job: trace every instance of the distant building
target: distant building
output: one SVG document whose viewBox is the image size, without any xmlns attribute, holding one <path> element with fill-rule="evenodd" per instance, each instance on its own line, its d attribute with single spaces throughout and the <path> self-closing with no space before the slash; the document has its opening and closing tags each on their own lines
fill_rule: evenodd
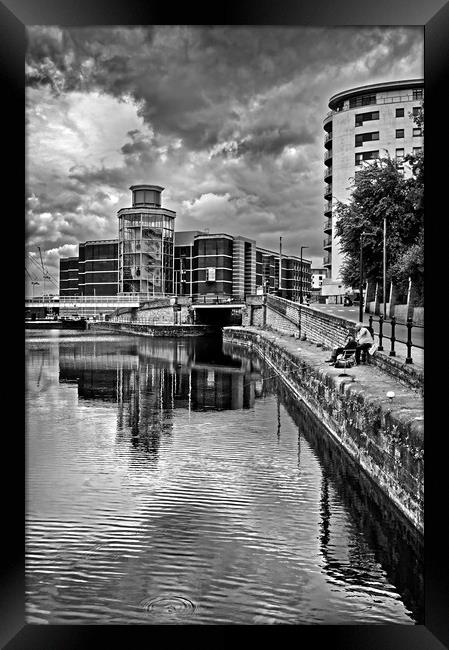
<svg viewBox="0 0 449 650">
<path fill-rule="evenodd" d="M 234 236 L 224 233 L 211 233 L 196 231 L 186 231 L 175 233 L 175 289 L 177 295 L 187 295 L 197 298 L 204 296 L 217 296 L 242 299 L 250 293 L 255 293 L 256 287 L 256 241 L 239 236 Z"/>
<path fill-rule="evenodd" d="M 327 278 L 327 269 L 323 267 L 318 268 L 311 268 L 311 286 L 312 290 L 321 289 L 323 282 L 323 280 Z"/>
<path fill-rule="evenodd" d="M 281 275 L 281 282 L 279 282 L 279 267 L 280 253 L 257 247 L 256 286 L 262 288 L 263 293 L 275 293 L 296 302 L 300 300 L 301 290 L 301 284 L 303 299 L 310 293 L 311 285 L 311 261 L 300 257 L 281 254 L 281 261 L 282 270 Z"/>
<path fill-rule="evenodd" d="M 118 239 L 104 240 L 87 241 L 79 244 L 79 294 L 86 296 L 112 296 L 117 295 L 119 284 L 118 257 Z"/>
<path fill-rule="evenodd" d="M 60 295 L 113 296 L 122 293 L 137 293 L 141 299 L 164 295 L 190 296 L 195 299 L 206 297 L 225 297 L 242 300 L 247 296 L 259 292 L 274 293 L 298 302 L 302 291 L 304 299 L 310 292 L 311 286 L 310 260 L 293 256 L 283 255 L 279 273 L 280 253 L 257 247 L 257 241 L 238 235 L 195 230 L 174 232 L 176 213 L 161 206 L 162 186 L 146 185 L 132 185 L 132 207 L 119 209 L 118 214 L 119 239 L 89 241 L 79 244 L 79 256 L 60 260 Z"/>
<path fill-rule="evenodd" d="M 419 114 L 423 105 L 424 87 L 423 79 L 407 80 L 374 84 L 355 88 L 338 93 L 329 100 L 330 111 L 324 119 L 325 140 L 324 205 L 324 247 L 325 253 L 323 264 L 329 273 L 329 278 L 337 282 L 340 278 L 340 273 L 343 257 L 339 249 L 339 240 L 335 236 L 335 200 L 346 202 L 350 195 L 350 181 L 365 162 L 388 155 L 400 163 L 407 154 L 416 153 L 423 148 L 423 138 L 422 131 L 409 116 Z"/>
<path fill-rule="evenodd" d="M 78 274 L 79 270 L 78 263 L 78 257 L 69 257 L 67 258 L 60 258 L 59 263 L 59 294 L 63 297 L 79 295 L 79 278 Z"/>
<path fill-rule="evenodd" d="M 118 240 L 98 240 L 79 243 L 79 253 L 78 257 L 61 258 L 59 266 L 59 284 L 61 297 L 77 295 L 88 296 L 110 296 L 117 295 L 118 289 Z"/>
<path fill-rule="evenodd" d="M 185 231 L 175 232 L 174 261 L 175 294 L 181 296 L 193 296 L 193 272 L 194 244 L 195 236 L 205 234 L 201 231 L 196 230 L 192 231 Z"/>
</svg>

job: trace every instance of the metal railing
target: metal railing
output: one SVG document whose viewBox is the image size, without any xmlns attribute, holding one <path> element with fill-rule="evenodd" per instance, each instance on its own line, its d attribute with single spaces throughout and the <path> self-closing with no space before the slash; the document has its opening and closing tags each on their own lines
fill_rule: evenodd
<svg viewBox="0 0 449 650">
<path fill-rule="evenodd" d="M 394 316 L 386 320 L 380 315 L 376 320 L 371 314 L 369 317 L 369 326 L 374 330 L 374 335 L 378 337 L 378 351 L 384 351 L 384 339 L 390 340 L 390 344 L 389 357 L 396 357 L 395 343 L 405 344 L 407 348 L 407 355 L 405 361 L 408 365 L 413 363 L 412 352 L 413 347 L 423 350 L 424 346 L 417 343 L 413 343 L 412 338 L 412 329 L 424 329 L 423 326 L 414 324 L 411 318 L 407 319 L 406 323 L 398 323 Z M 396 330 L 397 326 L 401 326 L 402 333 L 396 337 Z M 390 331 L 387 335 L 383 329 L 386 325 Z M 377 333 L 373 326 L 374 322 L 378 324 Z M 404 333 L 404 326 L 406 329 Z"/>
<path fill-rule="evenodd" d="M 193 305 L 200 305 L 205 304 L 209 305 L 220 304 L 242 304 L 245 302 L 244 298 L 229 297 L 221 296 L 205 296 L 199 296 L 193 297 L 192 302 Z"/>
<path fill-rule="evenodd" d="M 327 177 L 332 175 L 332 166 L 328 166 L 330 167 L 326 167 L 324 173 L 324 178 L 328 178 Z"/>
<path fill-rule="evenodd" d="M 116 305 L 114 304 L 131 303 L 139 302 L 139 296 L 135 294 L 128 294 L 130 295 L 116 296 L 50 296 L 48 297 L 42 296 L 31 298 L 25 298 L 25 302 L 37 305 L 51 302 L 60 305 L 72 305 L 75 303 L 88 305 L 89 304 L 98 303 Z"/>
<path fill-rule="evenodd" d="M 324 223 L 324 226 L 323 231 L 332 230 L 332 219 L 328 218 Z"/>
</svg>

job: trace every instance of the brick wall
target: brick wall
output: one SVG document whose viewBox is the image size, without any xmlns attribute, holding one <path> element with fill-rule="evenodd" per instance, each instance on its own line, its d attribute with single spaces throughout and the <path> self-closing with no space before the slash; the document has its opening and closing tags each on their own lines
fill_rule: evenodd
<svg viewBox="0 0 449 650">
<path fill-rule="evenodd" d="M 323 312 L 311 306 L 297 304 L 279 297 L 267 296 L 267 305 L 266 326 L 281 332 L 296 336 L 300 336 L 312 342 L 329 349 L 344 345 L 348 332 L 354 333 L 354 325 L 344 319 Z"/>
<path fill-rule="evenodd" d="M 354 323 L 306 305 L 300 305 L 279 297 L 267 295 L 265 326 L 282 334 L 304 338 L 319 346 L 330 350 L 336 347 L 343 346 L 348 333 L 355 335 Z M 388 374 L 394 377 L 406 386 L 419 390 L 423 393 L 424 389 L 424 376 L 422 370 L 381 352 L 377 352 L 371 359 L 372 363 Z M 264 327 L 254 321 L 253 326 Z M 249 320 L 245 325 L 250 325 Z"/>
</svg>

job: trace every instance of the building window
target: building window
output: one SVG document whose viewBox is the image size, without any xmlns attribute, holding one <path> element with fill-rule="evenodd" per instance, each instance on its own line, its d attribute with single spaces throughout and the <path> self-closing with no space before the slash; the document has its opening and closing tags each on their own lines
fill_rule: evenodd
<svg viewBox="0 0 449 650">
<path fill-rule="evenodd" d="M 417 155 L 418 154 L 422 151 L 422 147 L 413 147 L 413 155 Z"/>
<path fill-rule="evenodd" d="M 421 89 L 416 89 L 414 90 L 413 91 L 413 100 L 422 99 L 423 97 L 423 90 Z"/>
<path fill-rule="evenodd" d="M 404 138 L 404 129 L 396 129 L 396 138 Z"/>
<path fill-rule="evenodd" d="M 355 156 L 355 163 L 356 165 L 360 165 L 363 161 L 371 160 L 375 159 L 379 157 L 379 150 L 374 150 L 376 151 L 369 151 L 361 153 L 356 153 Z"/>
<path fill-rule="evenodd" d="M 369 112 L 358 114 L 355 115 L 355 126 L 362 126 L 365 120 L 366 121 L 375 120 L 379 119 L 379 111 L 374 111 L 376 112 Z"/>
<path fill-rule="evenodd" d="M 362 146 L 363 142 L 377 140 L 379 140 L 379 132 L 371 132 L 369 133 L 359 134 L 355 136 L 355 146 Z"/>
<path fill-rule="evenodd" d="M 421 114 L 421 108 L 419 107 L 413 107 L 412 113 L 415 118 Z"/>
<path fill-rule="evenodd" d="M 400 165 L 402 166 L 404 161 L 404 149 L 402 148 L 397 148 L 396 151 L 396 162 Z"/>
<path fill-rule="evenodd" d="M 413 128 L 413 136 L 422 136 L 422 130 L 419 126 L 418 128 Z"/>
<path fill-rule="evenodd" d="M 372 95 L 364 95 L 357 97 L 350 98 L 349 103 L 349 108 L 353 108 L 355 107 L 368 105 L 372 104 L 376 104 L 376 95 L 374 94 Z"/>
<path fill-rule="evenodd" d="M 396 111 L 396 118 L 403 117 L 404 117 L 404 108 L 397 108 Z"/>
</svg>

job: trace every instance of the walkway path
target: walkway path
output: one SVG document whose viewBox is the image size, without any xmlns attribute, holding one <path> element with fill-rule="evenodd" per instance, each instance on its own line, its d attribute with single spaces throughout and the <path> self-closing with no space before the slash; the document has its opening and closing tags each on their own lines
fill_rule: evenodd
<svg viewBox="0 0 449 650">
<path fill-rule="evenodd" d="M 313 303 L 310 306 L 315 309 L 340 317 L 352 322 L 359 322 L 359 310 L 357 306 L 347 307 L 343 305 Z M 424 328 L 416 327 L 412 329 L 412 342 L 421 347 L 412 346 L 412 353 L 413 365 L 420 369 L 424 369 Z M 407 355 L 407 345 L 396 340 L 394 348 L 396 353 L 396 358 L 405 362 Z M 402 340 L 406 341 L 407 335 L 407 329 L 405 325 L 401 324 L 397 324 L 395 330 L 395 335 Z M 390 340 L 384 337 L 383 342 L 384 352 L 388 354 L 390 349 Z M 387 320 L 383 327 L 384 335 L 389 336 L 391 332 L 391 326 Z M 364 322 L 368 323 L 369 314 L 364 314 Z M 378 324 L 373 324 L 374 329 L 377 330 Z M 376 334 L 376 340 L 379 340 Z M 378 319 L 377 315 L 374 319 Z"/>
</svg>

